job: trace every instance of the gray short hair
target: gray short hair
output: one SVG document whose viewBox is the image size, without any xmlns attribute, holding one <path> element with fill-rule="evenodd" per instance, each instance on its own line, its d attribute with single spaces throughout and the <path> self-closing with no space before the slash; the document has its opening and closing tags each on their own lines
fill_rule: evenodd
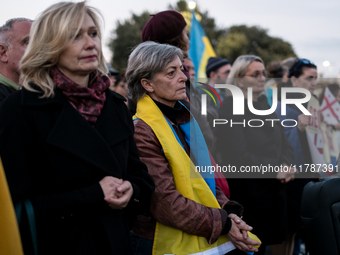
<svg viewBox="0 0 340 255">
<path fill-rule="evenodd" d="M 228 78 L 227 83 L 235 85 L 239 85 L 238 84 L 237 82 L 238 78 L 242 78 L 245 74 L 248 67 L 252 62 L 256 61 L 261 63 L 264 64 L 263 60 L 259 57 L 254 55 L 241 55 L 235 60 L 230 71 Z"/>
<path fill-rule="evenodd" d="M 0 44 L 8 48 L 9 49 L 12 47 L 11 43 L 11 39 L 8 33 L 8 32 L 12 30 L 13 26 L 13 24 L 17 22 L 24 21 L 32 22 L 34 21 L 26 18 L 12 18 L 14 19 L 7 20 L 5 24 L 4 25 L 0 27 Z"/>
<path fill-rule="evenodd" d="M 183 62 L 183 55 L 182 50 L 174 46 L 147 41 L 138 45 L 129 56 L 128 65 L 125 76 L 126 77 L 130 95 L 135 103 L 146 94 L 146 91 L 141 84 L 141 79 L 146 78 L 144 79 L 153 80 L 154 75 L 164 70 L 168 64 L 174 60 L 178 56 Z"/>
</svg>

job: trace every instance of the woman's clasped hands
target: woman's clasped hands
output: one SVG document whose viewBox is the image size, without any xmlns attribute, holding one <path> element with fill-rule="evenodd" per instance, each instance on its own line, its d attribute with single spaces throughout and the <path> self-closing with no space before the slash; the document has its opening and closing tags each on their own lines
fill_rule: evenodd
<svg viewBox="0 0 340 255">
<path fill-rule="evenodd" d="M 251 231 L 253 228 L 245 223 L 245 222 L 235 214 L 230 214 L 229 217 L 232 221 L 232 225 L 230 230 L 227 236 L 232 243 L 240 250 L 248 252 L 256 252 L 259 250 L 253 246 L 259 246 L 260 244 L 259 242 L 251 239 L 248 235 L 247 231 Z"/>
<path fill-rule="evenodd" d="M 99 183 L 103 191 L 104 195 L 104 199 L 112 209 L 122 209 L 126 207 L 131 198 L 133 194 L 133 188 L 130 182 L 125 180 L 110 176 L 105 176 Z"/>
</svg>

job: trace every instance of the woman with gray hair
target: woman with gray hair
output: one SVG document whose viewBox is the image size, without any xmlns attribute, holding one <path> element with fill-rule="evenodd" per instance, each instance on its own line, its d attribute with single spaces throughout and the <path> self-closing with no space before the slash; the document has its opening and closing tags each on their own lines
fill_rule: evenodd
<svg viewBox="0 0 340 255">
<path fill-rule="evenodd" d="M 32 25 L 29 43 L 21 64 L 23 89 L 7 98 L 0 108 L 0 152 L 13 201 L 22 211 L 20 230 L 25 254 L 69 254 L 75 255 L 98 254 L 131 254 L 129 231 L 137 214 L 148 210 L 154 185 L 145 165 L 139 159 L 137 149 L 133 137 L 133 124 L 123 97 L 109 90 L 109 80 L 102 52 L 99 12 L 85 3 L 60 2 L 49 7 L 39 15 Z"/>
<path fill-rule="evenodd" d="M 137 111 L 134 117 L 135 132 L 134 136 L 141 160 L 148 166 L 148 170 L 154 181 L 156 189 L 153 196 L 149 214 L 138 216 L 132 232 L 133 241 L 135 254 L 169 254 L 193 254 L 198 252 L 209 251 L 205 254 L 224 254 L 236 248 L 245 251 L 258 251 L 252 245 L 260 245 L 257 241 L 251 240 L 256 238 L 246 231 L 253 229 L 239 218 L 242 212 L 242 206 L 235 202 L 227 199 L 221 190 L 215 184 L 214 174 L 203 169 L 211 166 L 209 154 L 201 132 L 195 120 L 186 106 L 179 101 L 186 98 L 185 83 L 187 79 L 183 72 L 182 58 L 184 53 L 178 48 L 173 46 L 151 42 L 145 42 L 136 47 L 129 57 L 128 66 L 126 73 L 127 81 L 132 98 L 137 104 Z"/>
<path fill-rule="evenodd" d="M 231 172 L 227 176 L 231 191 L 231 198 L 241 203 L 245 208 L 244 219 L 254 227 L 254 233 L 258 235 L 263 244 L 259 250 L 259 254 L 264 254 L 266 245 L 279 244 L 287 238 L 287 221 L 285 187 L 285 183 L 291 180 L 293 176 L 290 172 L 274 172 L 265 174 L 250 172 L 240 174 L 241 170 L 255 166 L 260 167 L 287 167 L 293 163 L 293 151 L 287 139 L 283 128 L 278 121 L 267 121 L 278 119 L 275 113 L 263 116 L 256 115 L 248 108 L 251 103 L 256 110 L 266 110 L 270 108 L 264 93 L 266 77 L 266 71 L 262 59 L 253 55 L 242 55 L 236 59 L 231 69 L 227 82 L 236 86 L 241 90 L 244 97 L 244 115 L 233 115 L 234 100 L 243 100 L 239 98 L 227 97 L 219 110 L 219 118 L 234 124 L 219 125 L 216 129 L 218 145 L 216 158 L 218 164 L 229 165 L 235 169 L 238 174 L 231 177 Z M 248 102 L 249 97 L 252 97 L 252 101 Z"/>
</svg>

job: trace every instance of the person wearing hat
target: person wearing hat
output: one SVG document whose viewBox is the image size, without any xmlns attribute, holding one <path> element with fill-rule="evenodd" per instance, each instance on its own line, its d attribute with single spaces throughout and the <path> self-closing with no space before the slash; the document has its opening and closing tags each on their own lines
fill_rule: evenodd
<svg viewBox="0 0 340 255">
<path fill-rule="evenodd" d="M 185 59 L 190 59 L 188 55 L 190 42 L 187 33 L 186 22 L 182 14 L 174 10 L 169 10 L 160 12 L 152 16 L 143 29 L 141 37 L 143 42 L 148 41 L 154 41 L 163 44 L 169 44 L 177 47 L 182 50 L 184 61 L 183 65 L 184 73 L 187 77 L 186 86 L 186 90 L 187 100 L 180 100 L 190 111 L 195 118 L 202 132 L 211 154 L 214 150 L 215 138 L 212 129 L 212 125 L 209 125 L 209 120 L 205 116 L 201 114 L 201 96 L 198 92 L 192 85 L 190 81 L 190 70 L 186 63 Z M 227 180 L 220 175 L 216 180 L 217 185 L 221 188 L 226 196 L 230 195 Z M 129 106 L 131 105 L 130 99 Z M 220 174 L 216 173 L 216 176 Z M 212 161 L 213 157 L 211 157 Z M 230 63 L 229 68 L 230 70 Z"/>
<path fill-rule="evenodd" d="M 187 33 L 187 24 L 182 14 L 174 10 L 166 10 L 153 15 L 143 28 L 141 38 L 142 42 L 149 41 L 157 42 L 163 44 L 167 44 L 178 47 L 182 50 L 184 59 L 188 58 L 189 46 L 190 42 Z M 186 83 L 186 90 L 187 100 L 180 100 L 191 111 L 199 125 L 203 133 L 205 139 L 209 147 L 213 144 L 213 138 L 212 131 L 206 118 L 201 115 L 200 108 L 201 105 L 200 96 L 191 84 L 189 72 L 187 65 L 183 64 L 184 72 L 188 79 Z M 129 99 L 129 104 L 130 112 L 135 113 L 130 107 L 132 105 Z"/>
<path fill-rule="evenodd" d="M 229 61 L 226 59 L 221 58 L 217 57 L 210 57 L 207 64 L 206 69 L 206 74 L 209 82 L 207 83 L 213 87 L 215 87 L 215 84 L 225 84 L 231 69 L 231 65 Z M 216 89 L 216 90 L 220 96 L 222 101 L 225 97 L 225 92 L 223 92 L 218 89 Z M 220 106 L 219 104 L 218 107 Z"/>
<path fill-rule="evenodd" d="M 187 33 L 186 22 L 182 14 L 174 10 L 168 10 L 166 11 L 160 12 L 155 15 L 152 15 L 151 19 L 147 23 L 144 27 L 142 31 L 142 42 L 148 41 L 152 41 L 157 42 L 163 44 L 169 44 L 177 47 L 181 49 L 184 55 L 184 59 L 188 57 L 189 45 L 190 42 Z"/>
</svg>

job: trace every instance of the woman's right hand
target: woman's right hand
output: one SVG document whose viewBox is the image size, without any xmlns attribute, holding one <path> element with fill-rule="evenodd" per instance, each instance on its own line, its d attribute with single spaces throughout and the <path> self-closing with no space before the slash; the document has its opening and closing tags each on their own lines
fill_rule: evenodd
<svg viewBox="0 0 340 255">
<path fill-rule="evenodd" d="M 121 179 L 114 177 L 110 176 L 106 176 L 98 183 L 100 184 L 104 194 L 104 199 L 112 209 L 121 209 L 125 208 L 133 194 L 133 189 L 131 183 L 128 181 L 124 181 Z"/>
</svg>

